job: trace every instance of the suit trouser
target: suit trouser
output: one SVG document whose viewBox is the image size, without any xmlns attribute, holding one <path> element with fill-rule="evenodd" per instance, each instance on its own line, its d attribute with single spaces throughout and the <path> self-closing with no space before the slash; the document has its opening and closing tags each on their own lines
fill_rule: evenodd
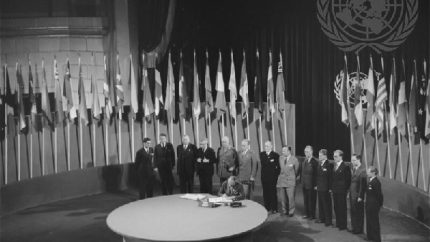
<svg viewBox="0 0 430 242">
<path fill-rule="evenodd" d="M 315 218 L 316 200 L 316 190 L 312 188 L 308 189 L 307 188 L 303 188 L 304 205 L 305 209 L 306 216 L 310 217 L 311 218 Z"/>
<path fill-rule="evenodd" d="M 203 193 L 207 193 L 211 194 L 213 192 L 212 185 L 212 175 L 206 174 L 201 174 L 203 175 L 199 175 L 200 188 L 200 192 Z"/>
<path fill-rule="evenodd" d="M 156 178 L 150 177 L 148 178 L 140 178 L 139 187 L 139 198 L 141 199 L 153 197 L 153 193 L 154 179 Z"/>
<path fill-rule="evenodd" d="M 279 195 L 281 203 L 282 208 L 282 212 L 286 214 L 294 214 L 295 210 L 295 186 L 292 186 L 288 187 L 278 187 Z"/>
<path fill-rule="evenodd" d="M 363 201 L 359 202 L 358 203 L 357 198 L 351 198 L 350 201 L 350 206 L 351 204 L 350 210 L 351 222 L 352 232 L 357 233 L 363 233 L 364 219 L 364 203 Z"/>
<path fill-rule="evenodd" d="M 330 191 L 318 191 L 318 201 L 319 215 L 319 219 L 327 225 L 331 225 L 332 223 L 332 203 L 331 194 L 328 192 Z"/>
<path fill-rule="evenodd" d="M 244 189 L 245 199 L 253 200 L 252 199 L 252 195 L 254 188 L 254 181 L 248 180 L 244 180 L 240 182 L 242 183 Z"/>
<path fill-rule="evenodd" d="M 183 193 L 193 193 L 194 177 L 195 176 L 180 176 L 180 192 Z"/>
<path fill-rule="evenodd" d="M 346 229 L 347 227 L 347 208 L 346 193 L 333 193 L 333 198 L 334 208 L 336 220 L 336 227 L 340 228 L 341 229 Z"/>
<path fill-rule="evenodd" d="M 366 227 L 367 237 L 368 239 L 376 242 L 380 242 L 381 240 L 380 229 L 379 216 L 379 212 L 380 208 L 375 207 L 366 205 Z"/>
<path fill-rule="evenodd" d="M 266 210 L 271 211 L 277 211 L 277 195 L 276 186 L 277 180 L 273 180 L 275 181 L 266 181 L 262 182 L 263 193 L 264 203 Z"/>
<path fill-rule="evenodd" d="M 172 194 L 173 194 L 174 179 L 173 177 L 172 170 L 168 168 L 161 168 L 163 169 L 159 169 L 159 173 L 161 181 L 162 193 L 163 195 Z"/>
</svg>

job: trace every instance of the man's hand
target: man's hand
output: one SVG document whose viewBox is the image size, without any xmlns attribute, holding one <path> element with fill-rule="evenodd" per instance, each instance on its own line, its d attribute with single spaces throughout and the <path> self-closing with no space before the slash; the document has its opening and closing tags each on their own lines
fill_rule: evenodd
<svg viewBox="0 0 430 242">
<path fill-rule="evenodd" d="M 252 175 L 250 178 L 250 181 L 255 181 L 255 179 Z"/>
<path fill-rule="evenodd" d="M 315 185 L 314 190 L 317 190 L 317 186 L 316 187 Z"/>
<path fill-rule="evenodd" d="M 231 167 L 227 170 L 231 172 L 234 170 L 234 167 Z"/>
<path fill-rule="evenodd" d="M 357 202 L 362 202 L 363 200 L 359 197 L 358 196 Z"/>
<path fill-rule="evenodd" d="M 209 163 L 209 160 L 206 158 L 204 158 L 203 161 L 203 163 Z"/>
<path fill-rule="evenodd" d="M 154 171 L 157 172 L 158 172 L 158 168 L 154 168 Z"/>
<path fill-rule="evenodd" d="M 201 163 L 200 162 L 203 160 L 201 158 L 197 158 L 197 162 Z"/>
</svg>

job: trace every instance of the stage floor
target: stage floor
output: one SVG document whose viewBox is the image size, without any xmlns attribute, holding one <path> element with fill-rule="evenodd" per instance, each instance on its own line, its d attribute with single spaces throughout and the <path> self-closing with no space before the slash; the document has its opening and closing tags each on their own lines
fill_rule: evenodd
<svg viewBox="0 0 430 242">
<path fill-rule="evenodd" d="M 120 236 L 112 232 L 106 225 L 106 217 L 113 209 L 137 199 L 137 192 L 133 190 L 128 190 L 123 192 L 113 193 L 107 193 L 52 203 L 28 209 L 1 217 L 0 222 L 0 241 L 4 242 L 39 241 L 43 242 L 50 241 L 85 241 L 92 242 L 96 241 L 115 242 L 122 241 Z M 364 235 L 358 236 L 345 231 L 340 231 L 335 228 L 328 228 L 323 225 L 300 218 L 303 212 L 301 187 L 297 191 L 297 211 L 295 216 L 291 218 L 277 215 L 271 215 L 262 227 L 254 233 L 254 242 L 296 241 L 343 242 L 364 241 Z M 383 209 L 381 215 L 382 241 L 430 241 L 430 230 L 413 220 L 396 213 Z M 262 203 L 261 189 L 257 187 L 255 201 Z"/>
</svg>

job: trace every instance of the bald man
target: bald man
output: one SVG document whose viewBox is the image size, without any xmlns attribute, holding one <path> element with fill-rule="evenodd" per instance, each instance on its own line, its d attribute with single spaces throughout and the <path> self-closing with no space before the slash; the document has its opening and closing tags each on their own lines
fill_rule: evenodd
<svg viewBox="0 0 430 242">
<path fill-rule="evenodd" d="M 238 156 L 236 151 L 232 146 L 231 148 L 230 142 L 228 137 L 224 136 L 222 139 L 222 146 L 218 149 L 217 154 L 217 173 L 220 179 L 220 184 L 223 184 L 230 176 L 235 175 L 236 175 L 238 167 Z"/>
<path fill-rule="evenodd" d="M 266 150 L 260 153 L 261 171 L 261 179 L 263 190 L 264 205 L 267 211 L 272 214 L 277 213 L 277 192 L 276 188 L 278 177 L 280 173 L 279 154 L 273 151 L 272 144 L 270 141 L 266 141 L 264 146 Z"/>
<path fill-rule="evenodd" d="M 196 165 L 197 175 L 199 176 L 200 186 L 200 193 L 212 193 L 212 179 L 214 172 L 214 164 L 216 163 L 216 159 L 214 150 L 208 146 L 208 139 L 203 139 L 200 143 L 200 147 L 197 153 L 197 161 Z"/>
<path fill-rule="evenodd" d="M 241 150 L 238 156 L 239 163 L 238 176 L 239 181 L 243 184 L 245 192 L 246 199 L 252 199 L 252 193 L 255 179 L 260 161 L 258 155 L 250 149 L 250 141 L 246 139 L 241 142 Z"/>
<path fill-rule="evenodd" d="M 197 150 L 196 146 L 190 143 L 189 135 L 184 135 L 182 139 L 182 144 L 177 146 L 177 172 L 179 176 L 180 184 L 180 193 L 191 193 L 193 192 L 195 165 L 197 157 Z"/>
</svg>

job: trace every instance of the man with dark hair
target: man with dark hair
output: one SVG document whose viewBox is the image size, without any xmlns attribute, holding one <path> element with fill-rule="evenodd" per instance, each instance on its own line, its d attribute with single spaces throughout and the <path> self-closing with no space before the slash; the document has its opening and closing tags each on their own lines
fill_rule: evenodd
<svg viewBox="0 0 430 242">
<path fill-rule="evenodd" d="M 302 163 L 302 170 L 301 174 L 303 194 L 304 200 L 305 215 L 303 218 L 311 219 L 315 219 L 316 199 L 316 190 L 317 168 L 318 164 L 316 160 L 313 156 L 313 150 L 312 146 L 305 146 L 305 159 Z"/>
<path fill-rule="evenodd" d="M 327 156 L 327 150 L 322 148 L 319 152 L 319 158 L 320 162 L 318 167 L 317 176 L 317 189 L 318 201 L 319 215 L 319 219 L 316 223 L 324 223 L 326 227 L 332 225 L 332 201 L 330 193 L 332 184 L 333 169 L 333 165 L 328 161 Z"/>
<path fill-rule="evenodd" d="M 155 178 L 154 174 L 153 155 L 153 150 L 151 146 L 151 138 L 143 138 L 143 147 L 136 153 L 135 162 L 138 174 L 139 191 L 139 195 L 140 199 L 148 198 L 153 196 L 153 187 Z"/>
<path fill-rule="evenodd" d="M 167 138 L 166 134 L 162 133 L 160 135 L 160 143 L 155 146 L 154 151 L 154 161 L 156 169 L 159 173 L 161 181 L 162 191 L 163 195 L 173 194 L 174 179 L 173 178 L 172 170 L 175 165 L 175 153 L 173 145 L 171 143 L 167 142 Z"/>
<path fill-rule="evenodd" d="M 282 153 L 279 159 L 280 171 L 277 182 L 277 186 L 281 203 L 282 209 L 283 214 L 291 217 L 294 215 L 295 209 L 295 195 L 296 179 L 299 173 L 299 163 L 296 157 L 291 154 L 291 147 L 282 147 Z"/>
<path fill-rule="evenodd" d="M 364 197 L 367 184 L 367 177 L 365 168 L 361 162 L 361 156 L 354 154 L 351 159 L 352 165 L 352 174 L 350 190 L 350 205 L 351 227 L 351 232 L 354 234 L 359 234 L 363 233 L 364 219 Z"/>
<path fill-rule="evenodd" d="M 347 190 L 348 192 L 351 182 L 351 171 L 349 167 L 343 161 L 343 152 L 340 150 L 335 150 L 334 155 L 335 164 L 332 183 L 332 190 L 333 196 L 334 208 L 336 219 L 336 226 L 340 230 L 345 230 L 347 227 L 347 203 L 346 199 L 347 195 Z"/>
<path fill-rule="evenodd" d="M 180 182 L 180 189 L 181 193 L 191 193 L 193 192 L 195 165 L 197 157 L 197 150 L 196 146 L 190 143 L 189 135 L 184 135 L 182 139 L 182 144 L 177 146 L 177 154 L 178 158 L 177 165 L 177 172 L 179 176 Z"/>
<path fill-rule="evenodd" d="M 245 195 L 243 185 L 238 181 L 237 177 L 233 176 L 230 176 L 226 181 L 222 183 L 218 192 L 218 196 L 230 197 L 234 197 L 233 199 L 236 201 L 245 199 Z"/>
<path fill-rule="evenodd" d="M 212 180 L 214 172 L 214 164 L 216 163 L 216 159 L 214 150 L 208 146 L 208 139 L 203 139 L 200 143 L 200 147 L 197 153 L 197 161 L 196 165 L 197 173 L 199 177 L 200 185 L 200 193 L 212 193 L 213 191 L 212 184 Z"/>
<path fill-rule="evenodd" d="M 369 180 L 368 185 L 366 191 L 366 221 L 367 239 L 372 241 L 379 242 L 381 241 L 380 229 L 379 216 L 379 211 L 383 204 L 383 196 L 381 188 L 381 184 L 377 177 L 378 173 L 378 169 L 372 166 L 368 168 L 367 173 Z"/>
</svg>

